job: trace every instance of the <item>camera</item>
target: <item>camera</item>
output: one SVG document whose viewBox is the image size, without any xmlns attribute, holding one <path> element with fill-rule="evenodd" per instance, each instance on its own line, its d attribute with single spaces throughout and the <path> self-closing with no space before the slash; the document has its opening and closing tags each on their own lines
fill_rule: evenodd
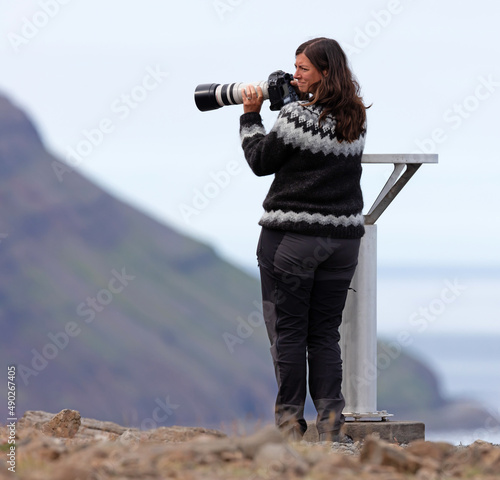
<svg viewBox="0 0 500 480">
<path fill-rule="evenodd" d="M 252 85 L 257 89 L 260 85 L 265 100 L 269 99 L 271 104 L 269 109 L 274 111 L 279 110 L 286 104 L 300 100 L 299 96 L 292 85 L 293 75 L 280 70 L 271 73 L 267 81 L 247 83 L 218 84 L 214 83 L 210 84 L 201 84 L 196 87 L 194 97 L 197 108 L 202 112 L 214 110 L 224 106 L 240 104 L 243 104 L 242 90 Z"/>
</svg>

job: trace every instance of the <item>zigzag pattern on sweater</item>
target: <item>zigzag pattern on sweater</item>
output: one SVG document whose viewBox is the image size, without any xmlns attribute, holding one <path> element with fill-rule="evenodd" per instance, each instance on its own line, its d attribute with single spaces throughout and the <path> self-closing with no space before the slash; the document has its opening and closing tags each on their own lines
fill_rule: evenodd
<svg viewBox="0 0 500 480">
<path fill-rule="evenodd" d="M 336 137 L 335 132 L 336 121 L 331 117 L 327 117 L 320 126 L 318 122 L 320 113 L 317 109 L 304 108 L 300 106 L 300 103 L 292 103 L 282 109 L 279 117 L 272 130 L 284 143 L 303 150 L 308 150 L 315 154 L 320 152 L 326 155 L 359 155 L 363 152 L 365 141 L 365 136 L 364 134 L 357 140 L 353 142 L 339 142 Z"/>
<path fill-rule="evenodd" d="M 243 127 L 240 132 L 240 139 L 242 143 L 245 139 L 247 139 L 253 137 L 256 135 L 260 134 L 264 136 L 266 132 L 264 127 L 260 125 L 254 124 L 254 125 Z"/>
<path fill-rule="evenodd" d="M 364 224 L 364 216 L 361 214 L 347 216 L 343 215 L 338 217 L 333 215 L 324 215 L 317 213 L 311 214 L 307 212 L 295 212 L 291 211 L 285 212 L 281 210 L 274 211 L 272 210 L 268 212 L 265 212 L 261 218 L 261 225 L 272 224 L 280 224 L 288 221 L 296 223 L 301 222 L 305 222 L 309 224 L 317 223 L 326 226 L 328 225 L 337 227 L 342 226 L 346 227 L 351 226 L 359 226 Z"/>
</svg>

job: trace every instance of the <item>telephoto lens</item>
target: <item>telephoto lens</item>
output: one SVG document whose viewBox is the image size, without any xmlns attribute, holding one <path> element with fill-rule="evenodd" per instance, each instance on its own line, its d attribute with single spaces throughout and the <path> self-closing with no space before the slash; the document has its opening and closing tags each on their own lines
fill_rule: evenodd
<svg viewBox="0 0 500 480">
<path fill-rule="evenodd" d="M 261 82 L 223 84 L 223 85 L 214 83 L 210 84 L 201 84 L 196 87 L 194 97 L 197 108 L 202 112 L 214 110 L 225 106 L 234 105 L 243 103 L 242 90 L 247 89 L 251 84 L 257 89 L 260 85 L 265 100 L 269 98 L 268 85 L 268 81 L 259 81 Z"/>
</svg>

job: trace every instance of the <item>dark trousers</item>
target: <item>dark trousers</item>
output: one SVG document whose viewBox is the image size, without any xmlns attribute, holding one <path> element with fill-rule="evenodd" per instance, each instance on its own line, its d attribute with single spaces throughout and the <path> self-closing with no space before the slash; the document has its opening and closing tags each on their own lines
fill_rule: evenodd
<svg viewBox="0 0 500 480">
<path fill-rule="evenodd" d="M 339 329 L 347 294 L 357 263 L 360 239 L 337 239 L 277 231 L 263 228 L 261 234 L 257 251 L 261 280 L 264 318 L 271 345 L 271 351 L 278 387 L 275 411 L 276 426 L 284 430 L 292 429 L 302 434 L 306 431 L 307 425 L 304 419 L 304 408 L 308 382 L 309 391 L 317 412 L 317 427 L 319 433 L 339 431 L 344 421 L 342 413 L 345 403 L 341 392 L 342 374 L 342 363 L 339 342 L 340 338 Z"/>
</svg>

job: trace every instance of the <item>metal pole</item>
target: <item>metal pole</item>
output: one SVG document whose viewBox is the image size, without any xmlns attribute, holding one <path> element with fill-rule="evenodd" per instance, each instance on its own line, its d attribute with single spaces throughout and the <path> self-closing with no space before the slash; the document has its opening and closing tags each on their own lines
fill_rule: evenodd
<svg viewBox="0 0 500 480">
<path fill-rule="evenodd" d="M 365 225 L 365 234 L 361 241 L 358 264 L 347 299 L 340 331 L 341 335 L 341 349 L 344 369 L 342 389 L 346 402 L 344 413 L 350 416 L 379 416 L 377 410 L 377 318 L 376 314 L 377 304 L 377 225 Z"/>
</svg>

